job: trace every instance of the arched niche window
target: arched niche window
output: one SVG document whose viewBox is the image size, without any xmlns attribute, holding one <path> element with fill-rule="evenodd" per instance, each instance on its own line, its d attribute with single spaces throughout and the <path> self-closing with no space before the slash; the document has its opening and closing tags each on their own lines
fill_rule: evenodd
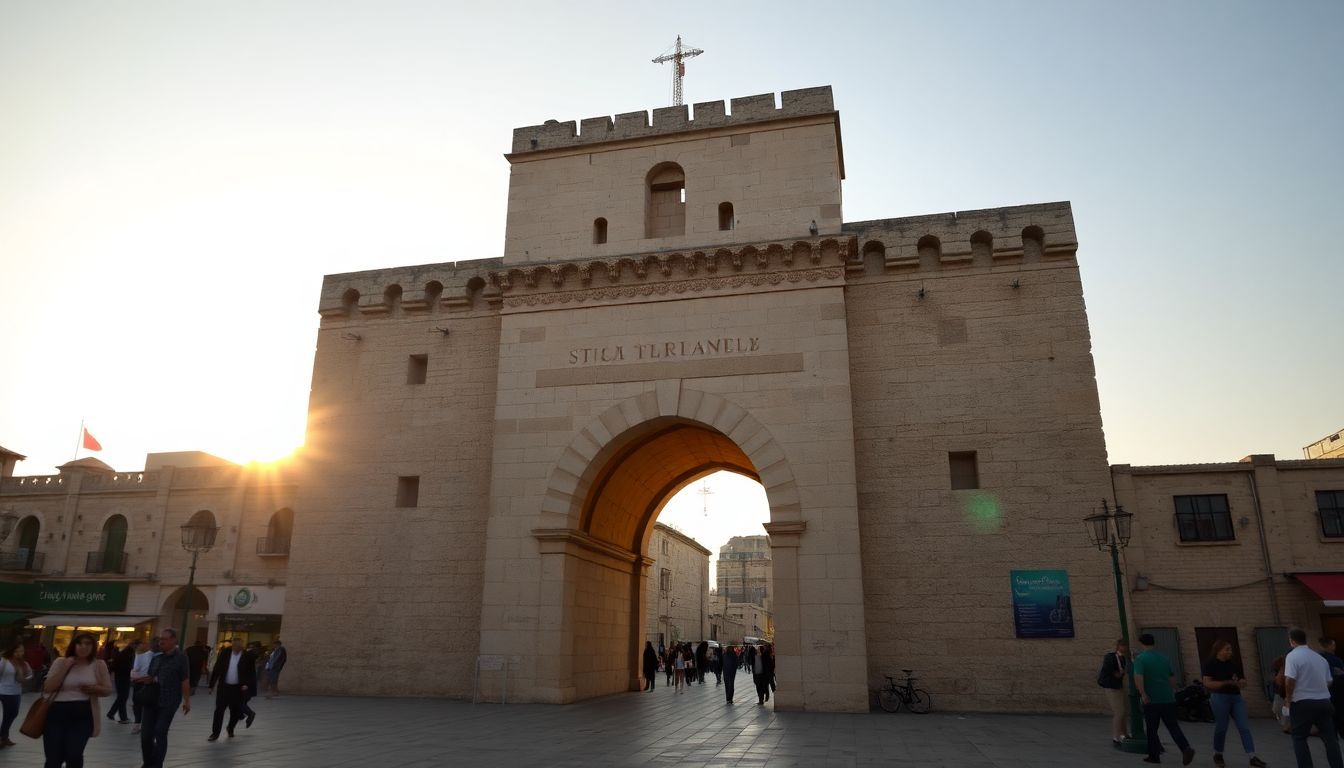
<svg viewBox="0 0 1344 768">
<path fill-rule="evenodd" d="M 922 262 L 937 262 L 941 256 L 941 244 L 938 237 L 931 235 L 926 235 L 917 242 L 917 252 Z"/>
<path fill-rule="evenodd" d="M 604 217 L 599 217 L 594 220 L 593 227 L 593 244 L 605 244 L 607 241 L 607 221 Z"/>
<path fill-rule="evenodd" d="M 721 202 L 718 207 L 718 229 L 721 231 L 730 231 L 735 229 L 735 223 L 734 208 L 732 202 Z"/>
<path fill-rule="evenodd" d="M 37 517 L 30 515 L 22 520 L 16 530 L 17 549 L 15 553 L 14 564 L 18 570 L 30 571 L 35 570 L 40 570 L 41 566 L 37 550 L 38 541 L 40 533 L 40 522 Z"/>
<path fill-rule="evenodd" d="M 1022 239 L 1023 251 L 1025 260 L 1040 260 L 1043 252 L 1044 240 L 1044 233 L 1041 227 L 1035 225 L 1031 225 L 1023 229 L 1022 234 Z"/>
<path fill-rule="evenodd" d="M 126 555 L 125 551 L 128 526 L 127 519 L 119 513 L 110 517 L 104 524 L 100 537 L 98 551 L 90 553 L 85 570 L 92 573 L 124 573 L 126 566 Z"/>
<path fill-rule="evenodd" d="M 979 230 L 971 235 L 970 240 L 973 260 L 978 262 L 987 261 L 992 257 L 993 245 L 993 239 L 991 234 L 984 230 Z"/>
<path fill-rule="evenodd" d="M 677 163 L 666 162 L 655 165 L 646 178 L 646 238 L 681 236 L 685 234 L 685 173 Z"/>
<path fill-rule="evenodd" d="M 293 511 L 287 507 L 278 510 L 272 515 L 267 528 L 267 536 L 258 544 L 258 554 L 284 555 L 289 553 L 293 527 Z"/>
<path fill-rule="evenodd" d="M 886 270 L 885 245 L 879 241 L 868 241 L 862 251 L 864 270 L 865 275 L 880 275 Z"/>
</svg>

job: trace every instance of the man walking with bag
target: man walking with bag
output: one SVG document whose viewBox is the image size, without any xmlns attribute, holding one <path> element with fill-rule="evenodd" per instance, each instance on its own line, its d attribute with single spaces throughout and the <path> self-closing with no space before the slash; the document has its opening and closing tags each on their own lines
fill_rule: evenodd
<svg viewBox="0 0 1344 768">
<path fill-rule="evenodd" d="M 1155 640 L 1152 634 L 1144 633 L 1138 638 L 1143 650 L 1133 661 L 1131 667 L 1135 683 L 1140 693 L 1147 729 L 1148 755 L 1143 762 L 1150 763 L 1160 763 L 1161 746 L 1157 728 L 1159 722 L 1165 725 L 1183 756 L 1182 765 L 1189 765 L 1196 754 L 1181 729 L 1176 717 L 1175 695 L 1170 681 L 1174 673 L 1167 658 L 1155 650 Z"/>
</svg>

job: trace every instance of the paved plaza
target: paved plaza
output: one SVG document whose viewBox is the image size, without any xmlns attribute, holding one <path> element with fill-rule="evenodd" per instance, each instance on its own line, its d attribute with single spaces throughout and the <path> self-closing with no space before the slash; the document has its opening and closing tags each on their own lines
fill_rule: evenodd
<svg viewBox="0 0 1344 768">
<path fill-rule="evenodd" d="M 687 766 L 919 766 L 954 768 L 1140 766 L 1142 756 L 1116 752 L 1108 745 L 1108 719 L 1094 716 L 1023 716 L 936 713 L 925 716 L 876 712 L 865 714 L 779 713 L 756 705 L 754 695 L 738 688 L 739 703 L 730 708 L 712 681 L 679 696 L 663 686 L 648 694 L 623 694 L 565 706 L 477 704 L 444 700 L 288 696 L 274 700 L 253 700 L 259 716 L 251 730 L 239 725 L 236 738 L 207 743 L 214 700 L 208 695 L 194 696 L 192 713 L 173 722 L 167 768 L 398 766 Z M 85 763 L 92 768 L 140 766 L 139 742 L 129 726 L 104 722 L 103 735 L 90 741 Z M 1289 739 L 1269 720 L 1252 722 L 1261 756 L 1272 766 L 1290 768 L 1294 763 Z M 0 766 L 40 766 L 42 744 L 14 733 L 18 746 L 0 750 Z M 1183 724 L 1198 753 L 1194 765 L 1211 766 L 1211 724 Z M 1245 766 L 1233 732 L 1227 755 L 1229 766 Z M 1318 738 L 1312 747 L 1318 766 L 1326 766 Z M 1180 765 L 1179 755 L 1163 763 Z M 25 696 L 24 711 L 34 695 Z"/>
</svg>

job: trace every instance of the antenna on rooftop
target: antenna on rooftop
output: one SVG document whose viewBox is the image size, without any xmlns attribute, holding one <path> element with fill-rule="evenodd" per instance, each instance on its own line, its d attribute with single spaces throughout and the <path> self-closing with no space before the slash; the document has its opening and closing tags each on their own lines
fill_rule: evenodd
<svg viewBox="0 0 1344 768">
<path fill-rule="evenodd" d="M 702 49 L 691 47 L 683 47 L 682 38 L 678 34 L 674 46 L 667 52 L 652 60 L 653 63 L 660 64 L 670 62 L 674 64 L 672 72 L 673 86 L 673 106 L 681 106 L 683 102 L 683 95 L 682 82 L 685 72 L 684 60 L 705 53 Z"/>
<path fill-rule="evenodd" d="M 708 502 L 708 496 L 715 493 L 711 488 L 707 480 L 702 481 L 702 488 L 697 491 L 703 498 L 703 510 L 704 516 L 708 516 L 707 506 Z"/>
</svg>

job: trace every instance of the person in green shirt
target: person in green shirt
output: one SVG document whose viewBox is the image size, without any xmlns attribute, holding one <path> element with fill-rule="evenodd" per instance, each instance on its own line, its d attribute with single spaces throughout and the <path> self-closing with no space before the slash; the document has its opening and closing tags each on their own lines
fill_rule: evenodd
<svg viewBox="0 0 1344 768">
<path fill-rule="evenodd" d="M 1143 762 L 1150 763 L 1160 763 L 1161 746 L 1157 730 L 1158 722 L 1164 723 L 1182 753 L 1182 765 L 1189 765 L 1193 760 L 1195 752 L 1180 728 L 1176 715 L 1175 697 L 1171 681 L 1173 673 L 1169 660 L 1155 650 L 1155 640 L 1152 634 L 1144 633 L 1138 638 L 1143 651 L 1132 661 L 1131 670 L 1142 701 L 1147 732 L 1148 755 Z"/>
</svg>

